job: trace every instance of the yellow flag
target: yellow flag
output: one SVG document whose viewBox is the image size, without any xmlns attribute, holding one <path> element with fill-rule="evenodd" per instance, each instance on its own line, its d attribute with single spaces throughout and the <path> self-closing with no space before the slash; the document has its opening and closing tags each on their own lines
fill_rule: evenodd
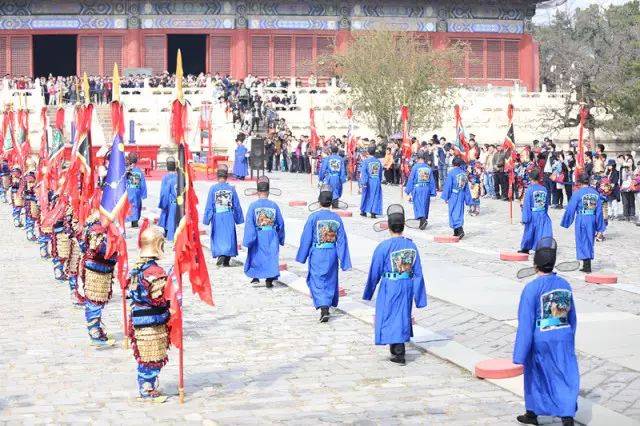
<svg viewBox="0 0 640 426">
<path fill-rule="evenodd" d="M 112 101 L 120 101 L 120 79 L 119 74 L 118 67 L 117 63 L 114 63 L 113 71 L 112 84 Z"/>
<path fill-rule="evenodd" d="M 82 88 L 84 95 L 85 104 L 87 104 L 87 105 L 91 102 L 90 95 L 90 89 L 88 79 L 86 72 L 83 74 Z"/>
<path fill-rule="evenodd" d="M 179 102 L 184 103 L 183 82 L 183 77 L 182 54 L 179 48 L 177 52 L 176 73 L 176 97 Z"/>
</svg>

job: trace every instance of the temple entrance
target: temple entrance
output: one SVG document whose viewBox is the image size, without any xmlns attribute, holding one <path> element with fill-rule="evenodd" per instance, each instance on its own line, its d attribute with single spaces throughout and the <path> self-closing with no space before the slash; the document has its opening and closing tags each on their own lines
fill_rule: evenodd
<svg viewBox="0 0 640 426">
<path fill-rule="evenodd" d="M 167 35 L 168 63 L 168 71 L 175 74 L 176 68 L 177 49 L 180 49 L 182 54 L 184 75 L 191 74 L 196 75 L 206 72 L 206 46 L 207 36 L 203 34 L 174 35 Z"/>
<path fill-rule="evenodd" d="M 69 76 L 76 75 L 77 71 L 77 35 L 33 35 L 33 69 L 35 77 L 48 77 L 50 74 L 54 76 Z"/>
</svg>

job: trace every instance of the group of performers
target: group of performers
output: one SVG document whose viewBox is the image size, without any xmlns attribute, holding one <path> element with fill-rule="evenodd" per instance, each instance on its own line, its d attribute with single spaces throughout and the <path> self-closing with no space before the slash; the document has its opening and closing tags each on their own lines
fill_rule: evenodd
<svg viewBox="0 0 640 426">
<path fill-rule="evenodd" d="M 539 277 L 527 285 L 521 299 L 514 362 L 525 365 L 525 399 L 528 413 L 517 418 L 523 423 L 536 424 L 537 415 L 560 415 L 566 425 L 573 424 L 578 378 L 574 344 L 576 318 L 570 284 L 553 273 L 556 254 L 548 213 L 549 195 L 539 181 L 540 173 L 533 169 L 529 175 L 531 182 L 524 197 L 522 218 L 525 228 L 520 251 L 536 250 L 533 263 Z M 107 334 L 102 322 L 102 312 L 112 295 L 112 285 L 119 253 L 108 246 L 108 230 L 95 206 L 82 224 L 72 209 L 66 194 L 52 191 L 46 196 L 47 211 L 56 213 L 44 219 L 38 204 L 43 201 L 36 196 L 38 159 L 34 156 L 25 161 L 24 168 L 1 161 L 2 195 L 11 204 L 14 226 L 25 228 L 27 240 L 39 242 L 42 258 L 52 258 L 55 279 L 68 283 L 73 303 L 84 308 L 86 326 L 91 344 L 100 347 L 113 345 L 114 339 Z M 415 243 L 402 235 L 409 220 L 417 221 L 419 229 L 426 229 L 429 217 L 430 199 L 436 195 L 434 175 L 421 154 L 410 172 L 405 191 L 413 205 L 414 219 L 407 219 L 403 207 L 397 203 L 388 207 L 384 224 L 390 235 L 374 251 L 362 299 L 371 300 L 376 290 L 375 344 L 389 345 L 392 363 L 405 364 L 405 345 L 412 336 L 412 307 L 425 308 L 427 299 L 419 252 Z M 170 309 L 164 291 L 168 274 L 157 262 L 163 255 L 165 239 L 172 240 L 176 230 L 176 161 L 169 157 L 161 187 L 159 228 L 144 221 L 139 232 L 139 257 L 128 274 L 127 292 L 130 303 L 128 334 L 138 366 L 138 387 L 141 400 L 162 401 L 166 399 L 158 390 L 158 375 L 167 358 Z M 278 192 L 264 176 L 257 179 L 255 190 L 246 194 L 257 196 L 244 214 L 235 188 L 228 183 L 229 171 L 222 165 L 217 172 L 218 182 L 209 189 L 203 222 L 211 227 L 211 251 L 220 267 L 233 266 L 230 260 L 238 255 L 237 225 L 245 223 L 242 241 L 248 252 L 243 270 L 253 284 L 265 279 L 266 288 L 272 288 L 279 275 L 279 250 L 285 240 L 285 222 L 278 204 L 269 198 Z M 336 209 L 346 208 L 340 199 L 346 178 L 345 164 L 334 147 L 332 154 L 324 159 L 320 167 L 321 188 L 303 230 L 296 260 L 308 264 L 307 282 L 315 308 L 320 311 L 320 322 L 325 323 L 330 319 L 330 308 L 339 304 L 339 270 L 351 269 L 347 230 Z M 581 177 L 582 188 L 575 193 L 562 221 L 562 226 L 568 227 L 575 221 L 578 258 L 584 261 L 583 270 L 590 271 L 595 235 L 602 227 L 602 206 L 597 192 Z M 456 158 L 445 182 L 441 198 L 448 204 L 449 224 L 457 237 L 462 238 L 465 208 L 473 203 L 465 163 L 461 158 Z M 376 218 L 382 214 L 381 166 L 372 149 L 361 165 L 359 184 L 362 190 L 361 215 Z M 128 158 L 127 191 L 131 211 L 127 221 L 137 228 L 146 192 L 144 173 L 134 165 L 138 159 L 133 155 Z M 96 179 L 97 189 L 109 182 Z"/>
<path fill-rule="evenodd" d="M 107 225 L 101 219 L 98 204 L 105 183 L 104 176 L 94 180 L 95 186 L 89 214 L 82 223 L 72 207 L 70 197 L 62 190 L 64 181 L 68 178 L 68 162 L 59 165 L 60 183 L 56 189 L 52 188 L 41 198 L 37 194 L 47 177 L 39 168 L 40 156 L 32 155 L 20 162 L 10 163 L 7 154 L 0 157 L 1 200 L 11 205 L 14 226 L 25 230 L 27 240 L 38 243 L 42 259 L 51 259 L 54 279 L 69 285 L 72 303 L 84 309 L 84 318 L 90 344 L 95 347 L 109 347 L 116 342 L 106 331 L 102 319 L 103 310 L 112 297 L 112 286 L 118 259 L 122 254 L 108 248 Z M 138 366 L 139 397 L 143 400 L 161 401 L 165 399 L 157 389 L 157 377 L 161 367 L 167 362 L 169 305 L 162 292 L 167 280 L 167 273 L 157 263 L 163 253 L 164 230 L 155 226 L 142 226 L 139 239 L 140 256 L 129 274 L 126 291 L 130 304 L 129 320 L 126 328 Z M 129 166 L 126 174 L 129 203 L 133 206 L 128 221 L 135 226 L 140 218 L 141 202 L 147 196 L 143 173 L 135 165 L 137 156 L 133 155 L 129 157 Z"/>
</svg>

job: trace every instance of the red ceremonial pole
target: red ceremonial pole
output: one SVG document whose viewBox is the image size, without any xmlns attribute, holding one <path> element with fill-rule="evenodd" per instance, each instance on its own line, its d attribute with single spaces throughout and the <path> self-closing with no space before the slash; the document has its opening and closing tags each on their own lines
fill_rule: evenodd
<svg viewBox="0 0 640 426">
<path fill-rule="evenodd" d="M 578 149 L 577 162 L 577 166 L 575 170 L 575 176 L 574 182 L 578 182 L 578 179 L 581 173 L 583 172 L 585 159 L 584 158 L 584 129 L 585 123 L 589 113 L 589 109 L 584 105 L 582 105 L 580 111 L 579 115 L 580 119 L 579 128 Z"/>
<path fill-rule="evenodd" d="M 408 162 L 411 155 L 411 148 L 409 140 L 408 128 L 408 124 L 409 112 L 408 106 L 404 105 L 401 109 L 402 129 L 402 161 L 400 181 L 400 201 L 403 202 L 403 192 L 406 169 L 408 166 Z"/>
</svg>

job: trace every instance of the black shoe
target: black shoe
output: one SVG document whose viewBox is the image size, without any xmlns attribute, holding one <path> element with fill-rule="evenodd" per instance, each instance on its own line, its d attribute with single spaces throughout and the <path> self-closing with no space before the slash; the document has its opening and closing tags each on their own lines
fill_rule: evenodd
<svg viewBox="0 0 640 426">
<path fill-rule="evenodd" d="M 518 253 L 529 254 L 530 252 L 530 250 L 528 249 L 522 249 L 518 251 Z"/>
<path fill-rule="evenodd" d="M 396 363 L 400 365 L 406 365 L 406 360 L 404 355 L 394 355 L 389 358 L 389 359 L 391 362 Z"/>
<path fill-rule="evenodd" d="M 259 279 L 255 278 L 253 278 L 250 283 L 253 284 L 259 283 Z"/>
<path fill-rule="evenodd" d="M 133 228 L 138 228 L 139 224 L 138 226 L 138 221 L 132 221 L 131 226 Z"/>
<path fill-rule="evenodd" d="M 364 212 L 362 212 L 361 211 L 360 216 L 365 217 L 368 215 Z"/>
<path fill-rule="evenodd" d="M 222 265 L 225 267 L 229 267 L 230 265 L 230 256 L 224 256 L 224 259 Z"/>
<path fill-rule="evenodd" d="M 458 235 L 459 239 L 462 239 L 465 235 L 464 231 L 462 227 L 461 228 L 460 226 Z"/>
<path fill-rule="evenodd" d="M 574 426 L 574 419 L 571 417 L 561 417 L 562 423 L 563 426 Z"/>
<path fill-rule="evenodd" d="M 591 260 L 589 259 L 583 261 L 583 267 L 579 270 L 582 272 L 586 273 L 590 273 L 592 272 L 591 265 Z"/>
<path fill-rule="evenodd" d="M 420 218 L 420 222 L 419 227 L 420 230 L 425 230 L 427 228 L 428 222 L 426 218 Z"/>
<path fill-rule="evenodd" d="M 525 415 L 520 415 L 516 418 L 518 422 L 525 424 L 538 425 L 537 416 L 534 412 L 530 411 L 526 411 Z"/>
<path fill-rule="evenodd" d="M 454 237 L 458 237 L 459 235 L 459 228 L 455 228 L 454 231 L 453 235 Z"/>
<path fill-rule="evenodd" d="M 224 256 L 220 256 L 217 258 L 216 265 L 216 266 L 220 266 L 223 265 L 224 261 Z"/>
<path fill-rule="evenodd" d="M 377 218 L 376 214 L 372 213 L 371 212 L 370 216 L 372 219 L 376 219 Z"/>
<path fill-rule="evenodd" d="M 273 288 L 273 279 L 266 279 L 266 288 Z"/>
<path fill-rule="evenodd" d="M 328 322 L 330 317 L 329 308 L 327 307 L 322 307 L 320 308 L 321 312 L 319 321 L 322 323 L 324 323 Z"/>
</svg>

